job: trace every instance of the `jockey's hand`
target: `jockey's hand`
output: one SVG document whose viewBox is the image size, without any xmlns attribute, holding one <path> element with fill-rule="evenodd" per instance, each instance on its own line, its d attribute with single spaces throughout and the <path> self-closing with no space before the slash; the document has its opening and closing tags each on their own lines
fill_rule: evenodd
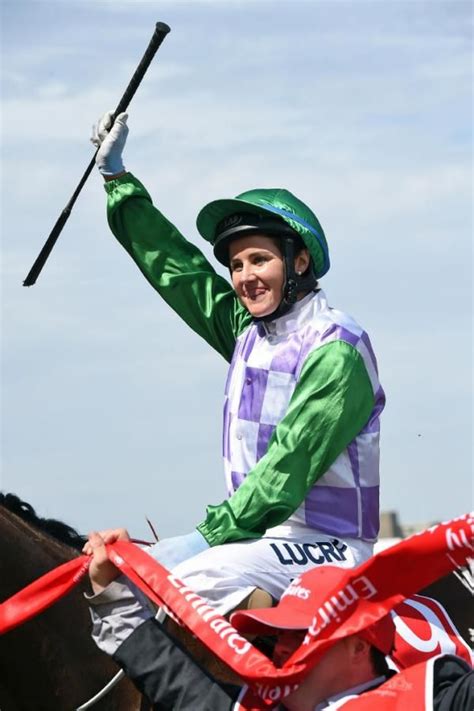
<svg viewBox="0 0 474 711">
<path fill-rule="evenodd" d="M 147 553 L 153 557 L 169 570 L 173 569 L 177 565 L 182 562 L 197 555 L 203 551 L 209 548 L 209 544 L 199 531 L 195 530 L 192 533 L 161 540 L 146 550 Z"/>
<path fill-rule="evenodd" d="M 95 160 L 99 170 L 106 180 L 110 180 L 121 175 L 126 171 L 122 160 L 122 153 L 129 131 L 126 122 L 129 114 L 124 113 L 119 113 L 112 126 L 113 112 L 110 111 L 105 113 L 92 130 L 91 142 L 99 149 Z"/>
<path fill-rule="evenodd" d="M 105 531 L 104 536 L 96 532 L 91 532 L 88 537 L 88 540 L 83 549 L 83 553 L 92 557 L 89 569 L 89 575 L 93 592 L 96 594 L 102 592 L 120 573 L 119 569 L 108 559 L 106 548 L 106 543 L 112 543 L 118 540 L 131 540 L 125 528 Z"/>
</svg>

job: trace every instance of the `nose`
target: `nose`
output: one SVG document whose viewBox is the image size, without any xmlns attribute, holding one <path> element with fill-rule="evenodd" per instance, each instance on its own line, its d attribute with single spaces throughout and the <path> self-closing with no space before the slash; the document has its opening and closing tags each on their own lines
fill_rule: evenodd
<svg viewBox="0 0 474 711">
<path fill-rule="evenodd" d="M 248 262 L 244 262 L 242 266 L 241 275 L 241 279 L 243 282 L 247 282 L 255 280 L 256 278 L 254 266 L 250 261 Z"/>
</svg>

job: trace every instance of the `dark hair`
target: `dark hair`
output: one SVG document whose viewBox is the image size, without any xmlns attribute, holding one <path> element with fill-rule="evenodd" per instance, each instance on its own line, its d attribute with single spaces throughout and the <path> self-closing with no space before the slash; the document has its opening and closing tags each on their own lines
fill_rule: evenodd
<svg viewBox="0 0 474 711">
<path fill-rule="evenodd" d="M 301 251 L 309 249 L 308 248 L 301 237 L 295 232 L 294 237 L 292 234 L 292 239 L 294 243 L 294 253 L 296 257 Z M 281 242 L 281 238 L 276 235 L 267 235 L 270 240 L 276 245 L 282 254 L 283 252 Z"/>
<path fill-rule="evenodd" d="M 370 646 L 369 655 L 372 666 L 374 673 L 378 676 L 386 676 L 390 673 L 390 669 L 387 662 L 385 655 L 380 650 L 373 646 Z"/>
<path fill-rule="evenodd" d="M 304 249 L 309 251 L 307 246 L 304 242 L 302 238 L 295 232 L 295 236 L 292 237 L 294 244 L 294 253 L 295 257 L 299 255 Z M 281 255 L 283 255 L 283 249 L 281 243 L 281 238 L 275 235 L 266 235 L 273 243 L 279 250 Z M 310 262 L 306 270 L 305 269 L 305 274 L 308 274 L 311 268 L 311 254 L 310 256 Z M 313 290 L 319 289 L 319 284 L 317 279 L 314 284 Z"/>
</svg>

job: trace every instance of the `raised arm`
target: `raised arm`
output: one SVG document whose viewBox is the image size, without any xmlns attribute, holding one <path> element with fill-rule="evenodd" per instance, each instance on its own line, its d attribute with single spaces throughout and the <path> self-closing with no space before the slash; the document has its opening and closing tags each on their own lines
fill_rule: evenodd
<svg viewBox="0 0 474 711">
<path fill-rule="evenodd" d="M 151 285 L 188 325 L 202 337 L 227 360 L 231 359 L 236 338 L 250 321 L 250 317 L 238 301 L 230 284 L 215 272 L 200 250 L 184 238 L 172 223 L 167 220 L 154 206 L 147 190 L 137 179 L 125 170 L 121 156 L 127 135 L 126 114 L 119 115 L 110 132 L 107 127 L 108 113 L 99 122 L 92 140 L 100 149 L 96 158 L 99 169 L 106 181 L 105 188 L 108 195 L 108 220 L 113 233 L 132 258 Z"/>
</svg>

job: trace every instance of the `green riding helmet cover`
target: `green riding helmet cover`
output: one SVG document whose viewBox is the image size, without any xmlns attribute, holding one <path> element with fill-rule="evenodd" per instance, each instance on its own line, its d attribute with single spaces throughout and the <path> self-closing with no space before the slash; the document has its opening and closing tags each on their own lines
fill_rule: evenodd
<svg viewBox="0 0 474 711">
<path fill-rule="evenodd" d="M 216 244 L 216 235 L 217 227 L 222 230 L 223 221 L 229 219 L 229 228 L 234 216 L 242 213 L 253 214 L 260 218 L 257 222 L 260 231 L 264 232 L 266 220 L 261 218 L 267 218 L 269 225 L 275 222 L 275 218 L 282 220 L 299 235 L 308 249 L 311 257 L 315 277 L 320 278 L 327 272 L 330 266 L 328 248 L 324 232 L 316 216 L 309 207 L 290 192 L 284 189 L 268 189 L 260 188 L 247 191 L 237 196 L 233 199 L 221 199 L 210 202 L 199 213 L 197 219 L 197 227 L 202 237 L 211 243 L 215 249 L 216 258 L 223 261 Z M 268 232 L 272 231 L 270 226 Z"/>
</svg>

